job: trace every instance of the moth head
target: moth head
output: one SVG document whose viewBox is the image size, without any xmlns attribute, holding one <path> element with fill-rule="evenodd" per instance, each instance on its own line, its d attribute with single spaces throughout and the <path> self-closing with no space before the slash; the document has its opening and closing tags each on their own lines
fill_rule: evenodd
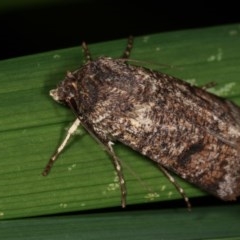
<svg viewBox="0 0 240 240">
<path fill-rule="evenodd" d="M 66 78 L 60 83 L 56 89 L 54 89 L 50 90 L 50 96 L 56 101 L 62 104 L 67 105 L 68 105 L 75 101 L 78 95 L 76 80 L 74 76 L 71 72 L 68 72 Z"/>
</svg>

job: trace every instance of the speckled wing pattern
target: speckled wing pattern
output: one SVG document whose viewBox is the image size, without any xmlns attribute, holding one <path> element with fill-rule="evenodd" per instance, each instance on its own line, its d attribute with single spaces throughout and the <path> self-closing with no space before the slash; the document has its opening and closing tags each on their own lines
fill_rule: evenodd
<svg viewBox="0 0 240 240">
<path fill-rule="evenodd" d="M 182 195 L 190 208 L 190 204 L 183 190 L 175 181 L 168 171 L 173 172 L 193 184 L 223 200 L 235 200 L 240 194 L 240 108 L 231 102 L 207 92 L 202 88 L 196 87 L 169 75 L 147 69 L 142 67 L 131 65 L 127 62 L 132 46 L 132 38 L 130 37 L 125 51 L 121 59 L 115 59 L 104 57 L 93 60 L 85 42 L 83 46 L 86 62 L 81 68 L 73 72 L 68 72 L 65 78 L 56 89 L 51 90 L 50 94 L 56 101 L 64 104 L 71 108 L 77 118 L 68 131 L 67 135 L 63 141 L 49 161 L 42 175 L 47 175 L 58 156 L 64 148 L 72 134 L 76 131 L 77 127 L 81 125 L 99 142 L 103 145 L 112 158 L 115 169 L 118 174 L 122 197 L 122 207 L 126 206 L 126 190 L 125 183 L 121 168 L 121 164 L 113 149 L 113 143 L 117 141 L 126 145 L 157 163 L 160 168 Z"/>
<path fill-rule="evenodd" d="M 84 94 L 79 97 L 78 105 L 80 110 L 77 114 L 82 115 L 87 125 L 94 131 L 99 138 L 106 140 L 119 141 L 146 156 L 190 182 L 195 184 L 203 189 L 224 200 L 234 200 L 240 193 L 240 160 L 239 156 L 240 118 L 240 108 L 228 101 L 211 94 L 200 88 L 194 87 L 182 81 L 168 75 L 139 67 L 129 65 L 122 61 L 108 58 L 101 58 L 84 66 L 79 72 L 75 72 L 76 78 L 82 80 L 77 82 L 79 96 L 84 88 Z"/>
</svg>

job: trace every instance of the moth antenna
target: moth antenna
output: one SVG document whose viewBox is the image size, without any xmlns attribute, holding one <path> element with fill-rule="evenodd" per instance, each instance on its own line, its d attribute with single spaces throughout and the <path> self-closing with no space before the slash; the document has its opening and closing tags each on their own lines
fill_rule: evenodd
<svg viewBox="0 0 240 240">
<path fill-rule="evenodd" d="M 121 57 L 121 58 L 126 59 L 128 59 L 131 53 L 131 52 L 133 45 L 133 36 L 129 36 L 126 48 L 123 53 Z"/>
<path fill-rule="evenodd" d="M 42 173 L 43 177 L 44 176 L 48 175 L 54 163 L 57 159 L 59 155 L 60 155 L 62 151 L 65 147 L 72 135 L 74 134 L 81 123 L 79 119 L 77 118 L 68 130 L 67 133 L 66 137 L 64 139 L 50 159 L 43 172 Z"/>
<path fill-rule="evenodd" d="M 122 166 L 127 169 L 132 176 L 137 180 L 142 187 L 144 189 L 150 193 L 154 192 L 153 191 L 153 189 L 145 182 L 143 180 L 128 164 L 122 159 L 119 159 L 121 163 Z"/>
<path fill-rule="evenodd" d="M 183 198 L 186 203 L 188 210 L 191 211 L 191 204 L 189 200 L 189 199 L 184 191 L 184 189 L 177 183 L 172 175 L 163 167 L 159 164 L 158 165 L 159 168 L 168 179 L 175 187 L 180 194 Z"/>
<path fill-rule="evenodd" d="M 211 82 L 204 84 L 200 86 L 199 87 L 204 90 L 208 90 L 207 89 L 215 87 L 217 84 L 214 82 Z"/>
</svg>

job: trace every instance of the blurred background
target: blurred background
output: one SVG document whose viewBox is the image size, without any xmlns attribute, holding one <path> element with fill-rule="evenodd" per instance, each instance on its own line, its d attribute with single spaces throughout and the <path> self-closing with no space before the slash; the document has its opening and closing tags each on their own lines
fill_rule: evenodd
<svg viewBox="0 0 240 240">
<path fill-rule="evenodd" d="M 182 29 L 195 28 L 226 24 L 235 23 L 240 23 L 240 13 L 237 6 L 228 1 L 215 3 L 210 1 L 193 1 L 189 3 L 178 1 L 160 1 L 154 0 L 140 1 L 122 0 L 120 1 L 98 0 L 14 0 L 2 0 L 0 4 L 0 59 L 4 59 L 58 49 L 80 45 L 83 40 L 89 43 L 111 40 L 121 38 L 126 38 L 131 34 L 136 36 Z"/>
</svg>

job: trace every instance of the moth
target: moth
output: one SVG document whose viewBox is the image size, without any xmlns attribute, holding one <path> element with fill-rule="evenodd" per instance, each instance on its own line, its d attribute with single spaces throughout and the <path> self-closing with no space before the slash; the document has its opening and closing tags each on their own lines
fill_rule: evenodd
<svg viewBox="0 0 240 240">
<path fill-rule="evenodd" d="M 129 37 L 127 46 L 121 58 L 117 59 L 102 56 L 93 61 L 86 43 L 82 44 L 84 54 L 86 62 L 82 67 L 73 72 L 68 72 L 64 80 L 54 89 L 50 91 L 51 97 L 56 101 L 65 105 L 70 108 L 77 118 L 69 129 L 65 138 L 49 161 L 42 175 L 47 175 L 59 155 L 66 145 L 71 136 L 77 129 L 81 125 L 104 147 L 110 156 L 118 176 L 121 190 L 121 206 L 126 207 L 126 187 L 120 161 L 113 149 L 114 142 L 120 142 L 147 157 L 156 163 L 160 169 L 174 185 L 185 200 L 190 209 L 190 203 L 184 191 L 177 183 L 171 174 L 172 172 L 209 193 L 223 200 L 236 200 L 240 193 L 240 108 L 232 102 L 207 92 L 204 88 L 193 86 L 181 80 L 166 74 L 130 64 L 128 60 L 133 44 L 133 38 Z"/>
</svg>

